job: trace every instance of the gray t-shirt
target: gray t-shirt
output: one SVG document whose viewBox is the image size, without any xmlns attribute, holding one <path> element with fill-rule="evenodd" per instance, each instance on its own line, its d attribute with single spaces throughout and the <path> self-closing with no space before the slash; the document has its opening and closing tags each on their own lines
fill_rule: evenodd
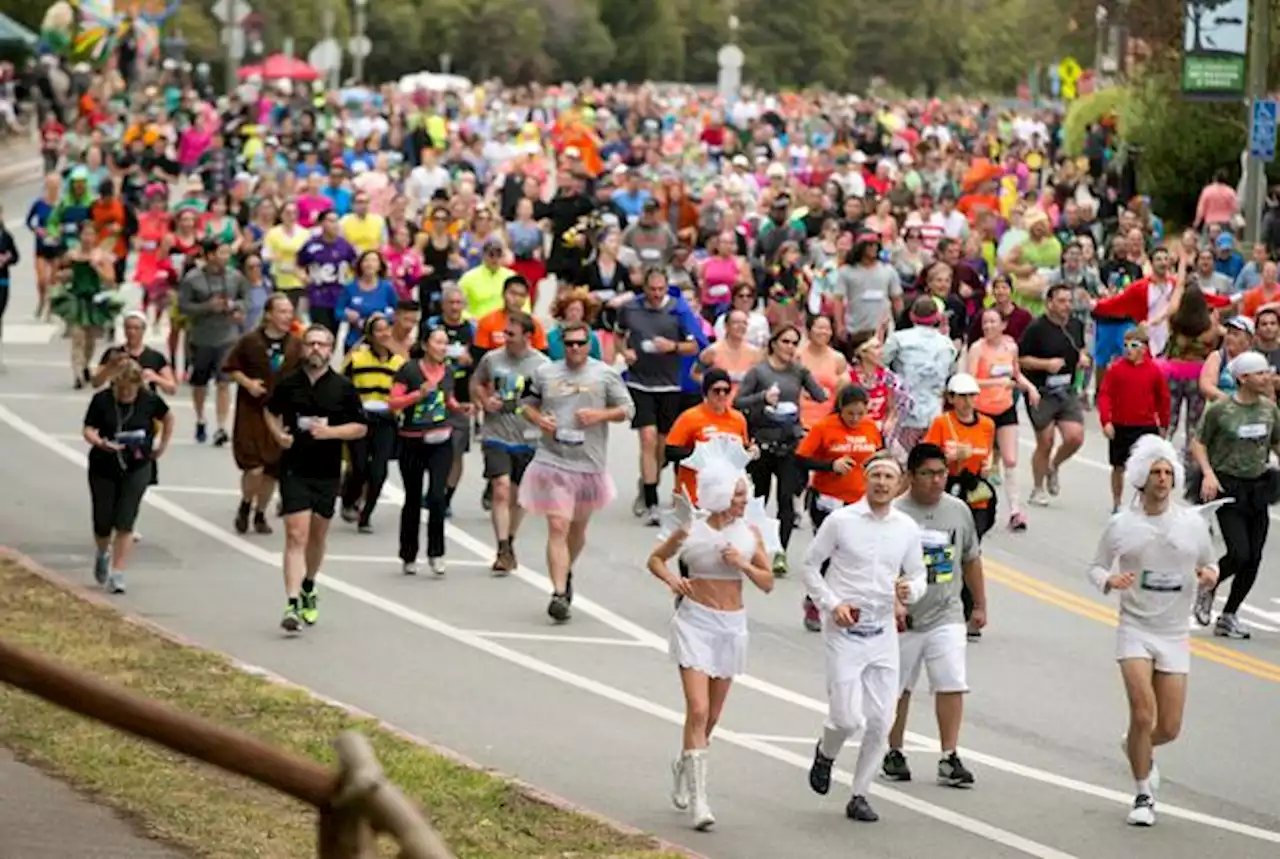
<svg viewBox="0 0 1280 859">
<path fill-rule="evenodd" d="M 531 348 L 519 357 L 513 357 L 505 347 L 486 352 L 474 370 L 473 379 L 480 386 L 491 385 L 494 393 L 502 400 L 503 407 L 501 412 L 485 412 L 481 438 L 483 444 L 493 444 L 501 447 L 532 450 L 536 446 L 541 433 L 539 429 L 519 414 L 520 403 L 530 387 L 536 369 L 549 361 L 546 355 Z"/>
<path fill-rule="evenodd" d="M 917 503 L 907 494 L 895 502 L 895 507 L 910 516 L 921 528 L 928 587 L 925 596 L 907 608 L 912 631 L 921 632 L 946 624 L 961 624 L 965 623 L 962 599 L 963 578 L 962 565 L 979 557 L 981 550 L 972 515 L 967 505 L 951 495 L 943 494 L 938 504 L 928 508 Z"/>
<path fill-rule="evenodd" d="M 588 359 L 584 365 L 574 371 L 563 361 L 549 361 L 537 367 L 532 375 L 533 382 L 525 400 L 537 406 L 545 414 L 556 417 L 557 427 L 555 433 L 541 433 L 535 461 L 572 472 L 599 474 L 607 472 L 607 455 L 608 423 L 599 423 L 585 428 L 578 425 L 575 415 L 579 409 L 625 408 L 628 420 L 634 416 L 634 401 L 617 371 L 598 360 Z"/>
<path fill-rule="evenodd" d="M 837 293 L 844 298 L 846 323 L 849 331 L 855 333 L 875 330 L 886 318 L 892 317 L 892 300 L 902 296 L 903 292 L 898 273 L 887 264 L 877 262 L 870 267 L 862 265 L 842 266 L 837 273 Z"/>
</svg>

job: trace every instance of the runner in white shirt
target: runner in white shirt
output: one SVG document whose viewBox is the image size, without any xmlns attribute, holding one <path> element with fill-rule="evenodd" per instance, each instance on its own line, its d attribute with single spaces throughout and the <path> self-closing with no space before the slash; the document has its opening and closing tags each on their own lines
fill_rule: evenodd
<svg viewBox="0 0 1280 859">
<path fill-rule="evenodd" d="M 1121 592 L 1116 654 L 1129 701 L 1130 721 L 1125 747 L 1136 785 L 1136 797 L 1127 819 L 1130 825 L 1149 826 L 1155 824 L 1155 796 L 1160 781 L 1153 757 L 1153 748 L 1174 741 L 1181 729 L 1190 663 L 1188 617 L 1197 588 L 1212 588 L 1220 573 L 1205 514 L 1218 504 L 1193 509 L 1172 501 L 1181 492 L 1185 476 L 1181 457 L 1169 442 L 1153 435 L 1143 437 L 1133 446 L 1125 467 L 1125 482 L 1139 491 L 1131 506 L 1112 517 L 1100 541 L 1088 577 L 1104 593 Z"/>
<path fill-rule="evenodd" d="M 853 794 L 846 807 L 848 818 L 871 823 L 879 819 L 866 798 L 873 777 L 884 753 L 900 690 L 898 633 L 899 611 L 905 620 L 904 605 L 916 602 L 926 593 L 926 573 L 920 527 L 906 514 L 892 507 L 900 486 L 903 470 L 891 454 L 881 451 L 864 464 L 868 492 L 861 501 L 832 513 L 819 529 L 805 559 L 803 575 L 807 593 L 822 615 L 829 711 L 808 777 L 811 788 L 822 796 L 829 793 L 832 767 L 845 741 L 862 727 L 863 731 L 853 778 Z M 820 570 L 827 561 L 831 563 L 824 578 Z"/>
</svg>

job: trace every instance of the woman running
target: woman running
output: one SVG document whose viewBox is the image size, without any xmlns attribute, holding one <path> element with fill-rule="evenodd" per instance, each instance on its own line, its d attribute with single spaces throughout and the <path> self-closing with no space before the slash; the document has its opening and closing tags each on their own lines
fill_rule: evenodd
<svg viewBox="0 0 1280 859">
<path fill-rule="evenodd" d="M 832 319 L 824 314 L 811 317 L 805 345 L 799 350 L 798 359 L 810 372 L 827 393 L 827 400 L 822 403 L 802 393 L 800 404 L 800 423 L 807 429 L 812 428 L 818 421 L 831 413 L 829 403 L 833 402 L 838 389 L 848 381 L 848 363 L 845 357 L 831 345 L 834 334 L 834 324 Z"/>
<path fill-rule="evenodd" d="M 396 444 L 396 421 L 388 403 L 396 373 L 406 361 L 391 349 L 392 331 L 389 316 L 373 315 L 366 323 L 363 330 L 363 341 L 346 355 L 343 372 L 353 383 L 360 397 L 368 427 L 365 437 L 349 444 L 350 464 L 341 492 L 341 515 L 344 521 L 356 523 L 360 534 L 372 534 L 371 517 L 386 479 Z"/>
<path fill-rule="evenodd" d="M 114 290 L 115 259 L 111 252 L 98 244 L 96 228 L 88 220 L 80 226 L 80 240 L 78 245 L 65 256 L 69 264 L 68 281 L 50 296 L 50 310 L 66 324 L 71 340 L 71 366 L 76 390 L 82 389 L 91 379 L 89 367 L 96 348 L 97 339 L 106 328 L 112 324 L 121 307 L 119 296 Z"/>
<path fill-rule="evenodd" d="M 706 830 L 716 822 L 707 800 L 708 748 L 711 735 L 720 718 L 734 677 L 745 671 L 748 634 L 742 584 L 744 577 L 767 594 L 774 586 L 763 535 L 768 529 L 764 522 L 753 524 L 746 520 L 749 490 L 744 468 L 750 457 L 738 439 L 723 436 L 698 444 L 694 455 L 684 463 L 697 471 L 697 510 L 680 501 L 683 522 L 649 556 L 647 568 L 676 595 L 676 612 L 670 625 L 669 652 L 679 668 L 686 706 L 681 757 L 674 762 L 672 802 L 680 810 L 688 809 L 694 829 Z M 668 563 L 678 556 L 680 573 L 672 573 Z"/>
<path fill-rule="evenodd" d="M 60 176 L 50 175 L 45 178 L 43 195 L 33 202 L 26 219 L 26 226 L 35 235 L 35 250 L 38 299 L 36 317 L 40 319 L 47 318 L 49 311 L 49 293 L 57 281 L 59 261 L 66 249 L 55 233 L 48 229 L 50 217 L 62 196 L 62 186 Z"/>
<path fill-rule="evenodd" d="M 762 350 L 750 344 L 747 339 L 749 324 L 749 312 L 734 308 L 726 315 L 720 339 L 704 349 L 699 358 L 699 364 L 703 369 L 718 368 L 727 372 L 733 387 L 732 395 L 736 396 L 738 387 L 750 369 L 758 364 L 764 356 Z"/>
<path fill-rule="evenodd" d="M 1015 393 L 1020 390 L 1026 397 L 1030 407 L 1035 408 L 1039 401 L 1039 392 L 1022 374 L 1019 364 L 1017 343 L 1005 333 L 1005 320 L 994 307 L 982 311 L 982 338 L 970 346 L 967 361 L 968 372 L 977 380 L 979 391 L 975 404 L 978 411 L 992 420 L 996 430 L 996 444 L 1003 468 L 1002 483 L 1010 510 L 1008 528 L 1018 532 L 1027 530 L 1027 519 L 1022 509 L 1017 480 L 1018 442 L 1018 421 Z"/>
</svg>

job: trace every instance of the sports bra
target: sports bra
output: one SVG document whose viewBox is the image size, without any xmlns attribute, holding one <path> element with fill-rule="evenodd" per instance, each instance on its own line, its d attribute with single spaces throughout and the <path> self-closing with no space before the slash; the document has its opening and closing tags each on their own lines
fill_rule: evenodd
<svg viewBox="0 0 1280 859">
<path fill-rule="evenodd" d="M 744 520 L 740 519 L 720 531 L 708 526 L 704 520 L 695 521 L 680 553 L 680 557 L 687 567 L 689 579 L 740 581 L 743 575 L 740 570 L 729 566 L 723 561 L 721 553 L 726 544 L 734 546 L 745 558 L 754 553 L 756 546 L 756 535 Z"/>
</svg>

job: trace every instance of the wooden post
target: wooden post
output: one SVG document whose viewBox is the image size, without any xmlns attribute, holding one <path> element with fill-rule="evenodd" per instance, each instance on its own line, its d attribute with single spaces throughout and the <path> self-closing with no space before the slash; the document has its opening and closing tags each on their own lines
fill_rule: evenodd
<svg viewBox="0 0 1280 859">
<path fill-rule="evenodd" d="M 319 764 L 278 750 L 247 734 L 232 730 L 116 687 L 97 678 L 0 640 L 0 680 L 58 705 L 167 748 L 259 782 L 320 809 L 328 805 L 338 786 L 337 776 Z"/>
</svg>

